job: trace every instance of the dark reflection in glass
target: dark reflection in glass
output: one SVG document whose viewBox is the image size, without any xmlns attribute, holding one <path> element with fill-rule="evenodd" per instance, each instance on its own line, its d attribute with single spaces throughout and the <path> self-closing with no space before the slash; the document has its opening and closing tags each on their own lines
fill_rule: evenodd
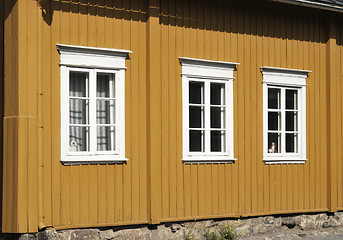
<svg viewBox="0 0 343 240">
<path fill-rule="evenodd" d="M 190 128 L 201 128 L 202 126 L 202 107 L 194 106 L 190 106 L 189 109 L 189 124 Z"/>
<path fill-rule="evenodd" d="M 190 143 L 189 147 L 190 152 L 202 152 L 202 135 L 203 131 L 199 130 L 190 130 L 190 136 L 189 134 Z"/>
<path fill-rule="evenodd" d="M 297 135 L 293 133 L 287 133 L 286 136 L 286 152 L 295 153 L 297 152 Z"/>
<path fill-rule="evenodd" d="M 297 110 L 298 106 L 296 105 L 298 105 L 297 100 L 297 90 L 286 90 L 286 109 L 292 109 Z"/>
<path fill-rule="evenodd" d="M 69 91 L 70 96 L 77 97 L 88 97 L 87 86 L 88 85 L 87 81 L 88 77 L 88 73 L 84 72 L 70 72 Z"/>
<path fill-rule="evenodd" d="M 268 130 L 279 130 L 280 124 L 280 113 L 278 112 L 268 112 Z"/>
<path fill-rule="evenodd" d="M 270 88 L 268 90 L 268 108 L 271 109 L 280 109 L 280 89 Z"/>
<path fill-rule="evenodd" d="M 224 99 L 225 94 L 224 93 L 224 84 L 216 83 L 211 83 L 210 98 L 210 104 L 213 105 L 224 105 L 225 100 Z"/>
<path fill-rule="evenodd" d="M 222 131 L 211 131 L 211 152 L 221 152 L 222 150 L 221 148 L 222 144 Z"/>
<path fill-rule="evenodd" d="M 278 133 L 268 133 L 268 153 L 277 153 L 281 150 L 279 149 L 280 143 L 280 134 Z"/>
<path fill-rule="evenodd" d="M 297 125 L 297 112 L 289 111 L 291 112 L 286 112 L 286 131 L 295 131 L 299 130 L 297 128 L 298 123 Z"/>
<path fill-rule="evenodd" d="M 222 125 L 222 108 L 220 107 L 211 107 L 211 128 L 220 128 L 224 127 Z"/>
<path fill-rule="evenodd" d="M 203 85 L 205 85 L 201 82 L 189 82 L 189 103 L 198 104 L 203 104 Z"/>
</svg>

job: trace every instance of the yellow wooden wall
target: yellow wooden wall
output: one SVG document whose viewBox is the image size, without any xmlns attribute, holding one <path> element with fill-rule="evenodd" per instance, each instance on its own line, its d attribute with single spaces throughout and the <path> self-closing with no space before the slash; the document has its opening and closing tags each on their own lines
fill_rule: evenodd
<svg viewBox="0 0 343 240">
<path fill-rule="evenodd" d="M 197 219 L 211 217 L 241 216 L 291 212 L 327 211 L 328 207 L 327 194 L 327 129 L 326 51 L 327 33 L 325 19 L 320 18 L 317 11 L 305 11 L 301 8 L 270 3 L 233 1 L 185 1 L 171 0 L 162 2 L 162 16 L 160 49 L 161 53 L 161 86 L 158 90 L 162 92 L 162 136 L 161 197 L 162 202 L 159 216 L 165 221 L 192 217 Z M 188 57 L 241 63 L 235 73 L 234 90 L 234 149 L 237 160 L 236 164 L 227 164 L 185 165 L 181 162 L 182 142 L 181 126 L 182 122 L 181 109 L 181 67 L 177 62 L 177 57 Z M 263 125 L 262 108 L 262 75 L 260 71 L 261 66 L 279 67 L 311 70 L 308 80 L 307 95 L 307 153 L 308 161 L 303 165 L 265 165 L 262 160 Z"/>
<path fill-rule="evenodd" d="M 42 9 L 35 0 L 12 0 L 5 3 L 5 52 L 4 188 L 2 226 L 3 232 L 36 232 L 41 227 L 69 228 L 106 226 L 213 218 L 303 212 L 314 212 L 343 210 L 342 145 L 343 102 L 341 78 L 343 69 L 343 28 L 339 25 L 341 18 L 327 12 L 266 1 L 148 0 L 48 0 Z M 60 82 L 59 56 L 55 44 L 66 44 L 131 50 L 130 59 L 126 60 L 125 120 L 126 156 L 129 160 L 126 164 L 102 165 L 64 166 L 60 163 Z M 182 163 L 182 129 L 181 68 L 178 57 L 188 57 L 241 63 L 234 73 L 234 147 L 236 162 L 231 164 L 186 165 Z M 311 70 L 307 83 L 307 163 L 293 165 L 265 165 L 262 160 L 262 81 L 261 66 L 302 69 Z"/>
<path fill-rule="evenodd" d="M 3 124 L 4 104 L 3 98 L 3 94 L 4 90 L 3 91 L 4 85 L 4 15 L 4 2 L 3 0 L 0 4 L 0 136 L 4 136 L 3 135 L 3 127 L 2 129 Z M 3 171 L 3 160 L 2 156 L 3 152 L 3 141 L 2 137 L 0 137 L 0 173 L 4 172 Z M 4 191 L 3 190 L 3 179 L 4 178 L 0 177 L 0 192 Z M 1 196 L 0 202 L 0 206 L 2 206 L 2 198 Z M 0 208 L 0 216 L 2 216 L 2 208 Z M 2 219 L 0 217 L 0 226 L 1 224 Z"/>
</svg>

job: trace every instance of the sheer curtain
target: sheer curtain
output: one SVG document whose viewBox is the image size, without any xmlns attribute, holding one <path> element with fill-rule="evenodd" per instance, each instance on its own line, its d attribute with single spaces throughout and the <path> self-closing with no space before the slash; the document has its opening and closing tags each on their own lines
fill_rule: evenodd
<svg viewBox="0 0 343 240">
<path fill-rule="evenodd" d="M 115 150 L 114 147 L 114 133 L 115 129 L 114 125 L 114 110 L 115 106 L 114 93 L 114 83 L 113 78 L 114 78 L 113 74 L 97 73 L 97 90 L 96 94 L 97 98 L 97 102 L 96 106 L 97 110 L 96 114 L 97 122 L 97 151 L 111 151 Z"/>
<path fill-rule="evenodd" d="M 80 72 L 70 72 L 69 97 L 70 95 L 70 138 L 70 151 L 89 151 L 88 134 L 89 136 L 88 115 L 89 102 L 88 87 L 88 73 Z"/>
</svg>

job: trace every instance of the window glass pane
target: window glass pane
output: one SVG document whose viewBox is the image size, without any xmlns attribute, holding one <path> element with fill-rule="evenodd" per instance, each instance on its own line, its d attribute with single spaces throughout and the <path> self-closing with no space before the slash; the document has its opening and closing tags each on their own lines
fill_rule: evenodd
<svg viewBox="0 0 343 240">
<path fill-rule="evenodd" d="M 115 124 L 115 100 L 97 100 L 96 108 L 97 120 L 97 124 Z"/>
<path fill-rule="evenodd" d="M 298 123 L 297 116 L 297 112 L 289 111 L 287 111 L 286 114 L 286 131 L 297 131 L 298 129 Z"/>
<path fill-rule="evenodd" d="M 272 88 L 268 88 L 268 108 L 271 109 L 280 109 L 280 89 Z"/>
<path fill-rule="evenodd" d="M 211 131 L 211 152 L 223 152 L 225 151 L 224 147 L 225 143 L 224 144 L 225 138 L 225 131 Z"/>
<path fill-rule="evenodd" d="M 198 130 L 190 130 L 189 141 L 190 139 L 189 151 L 192 152 L 203 152 L 203 141 L 204 131 Z"/>
<path fill-rule="evenodd" d="M 225 128 L 225 107 L 211 107 L 211 128 Z"/>
<path fill-rule="evenodd" d="M 282 134 L 276 133 L 268 133 L 268 153 L 276 153 L 281 152 L 280 145 L 281 147 L 281 141 L 280 143 L 281 135 Z"/>
<path fill-rule="evenodd" d="M 287 133 L 286 136 L 286 152 L 293 153 L 297 153 L 298 151 L 298 147 L 297 134 L 291 133 Z"/>
<path fill-rule="evenodd" d="M 268 130 L 281 130 L 281 113 L 279 112 L 268 112 Z"/>
<path fill-rule="evenodd" d="M 97 131 L 97 151 L 115 151 L 115 127 L 105 126 L 98 126 Z"/>
<path fill-rule="evenodd" d="M 88 73 L 84 72 L 72 72 L 71 70 L 70 74 L 69 85 L 69 95 L 73 97 L 88 97 Z"/>
<path fill-rule="evenodd" d="M 114 83 L 113 78 L 114 80 L 114 74 L 102 73 L 98 73 L 97 76 L 97 90 L 96 95 L 97 97 L 108 98 L 115 98 L 115 92 Z"/>
<path fill-rule="evenodd" d="M 286 90 L 286 109 L 292 109 L 297 110 L 298 108 L 298 97 L 297 99 L 298 93 L 297 95 L 298 91 L 296 90 Z"/>
<path fill-rule="evenodd" d="M 225 105 L 225 86 L 224 84 L 216 83 L 211 83 L 210 98 L 210 104 L 213 105 Z"/>
<path fill-rule="evenodd" d="M 70 120 L 70 124 L 88 124 L 89 120 L 89 116 L 88 112 L 89 106 L 89 100 L 79 99 L 70 99 L 69 102 Z"/>
<path fill-rule="evenodd" d="M 190 106 L 189 109 L 189 127 L 192 128 L 202 128 L 203 126 L 203 107 L 194 106 Z"/>
<path fill-rule="evenodd" d="M 202 82 L 189 82 L 189 103 L 198 104 L 203 104 L 203 89 L 204 83 Z"/>
<path fill-rule="evenodd" d="M 70 151 L 74 152 L 83 151 L 89 151 L 89 127 L 78 127 L 72 126 L 70 127 L 69 128 L 69 147 Z"/>
</svg>

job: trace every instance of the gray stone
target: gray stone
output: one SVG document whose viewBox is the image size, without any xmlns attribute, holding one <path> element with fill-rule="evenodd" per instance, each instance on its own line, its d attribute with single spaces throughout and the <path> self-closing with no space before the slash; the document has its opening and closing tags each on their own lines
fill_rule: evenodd
<svg viewBox="0 0 343 240">
<path fill-rule="evenodd" d="M 343 212 L 337 212 L 335 213 L 334 214 L 334 215 L 337 221 L 339 221 L 343 226 Z"/>
<path fill-rule="evenodd" d="M 100 239 L 103 240 L 108 240 L 113 238 L 114 236 L 114 231 L 111 229 L 103 231 L 100 232 Z"/>
<path fill-rule="evenodd" d="M 294 217 L 283 217 L 281 223 L 282 221 L 282 225 L 287 226 L 289 228 L 294 228 L 297 224 L 297 219 Z"/>
<path fill-rule="evenodd" d="M 244 226 L 237 227 L 236 230 L 239 235 L 244 236 L 250 236 L 253 232 L 254 231 L 251 227 L 247 225 L 242 225 Z"/>
<path fill-rule="evenodd" d="M 59 235 L 55 229 L 51 229 L 53 230 L 46 230 L 42 232 L 40 232 L 37 234 L 38 240 L 59 240 L 61 239 Z"/>
<path fill-rule="evenodd" d="M 336 218 L 330 216 L 328 220 L 324 222 L 322 226 L 325 228 L 336 227 L 341 226 L 341 223 L 335 219 Z"/>
<path fill-rule="evenodd" d="M 170 227 L 173 233 L 174 233 L 180 229 L 181 229 L 181 225 L 179 224 L 172 224 Z"/>
<path fill-rule="evenodd" d="M 100 238 L 99 230 L 95 229 L 83 229 L 81 230 L 71 230 L 70 233 L 70 238 L 67 240 L 99 240 Z"/>
<path fill-rule="evenodd" d="M 320 225 L 316 223 L 313 219 L 306 217 L 302 217 L 298 218 L 297 224 L 300 228 L 301 230 L 305 230 L 305 231 L 317 229 L 317 228 L 321 226 Z"/>
<path fill-rule="evenodd" d="M 17 239 L 20 240 L 34 240 L 37 238 L 32 234 L 23 234 Z"/>
</svg>

